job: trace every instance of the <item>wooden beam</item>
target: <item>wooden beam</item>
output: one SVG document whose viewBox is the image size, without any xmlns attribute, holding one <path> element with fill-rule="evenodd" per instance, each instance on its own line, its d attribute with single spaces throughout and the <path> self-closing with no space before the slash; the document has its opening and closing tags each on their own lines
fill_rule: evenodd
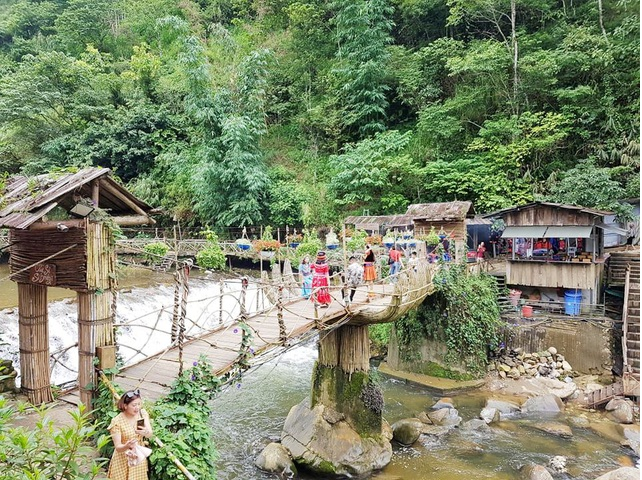
<svg viewBox="0 0 642 480">
<path fill-rule="evenodd" d="M 54 221 L 47 221 L 39 222 L 32 224 L 29 228 L 29 230 L 54 230 L 58 228 L 58 225 L 63 225 L 70 228 L 84 228 L 85 219 L 72 219 L 74 220 Z"/>
<path fill-rule="evenodd" d="M 99 207 L 99 201 L 100 183 L 98 179 L 94 179 L 91 184 L 92 188 L 92 200 L 94 204 L 95 207 Z"/>
<path fill-rule="evenodd" d="M 104 179 L 100 179 L 100 186 L 111 194 L 115 196 L 124 203 L 135 212 L 143 216 L 147 217 L 147 213 L 135 203 L 125 196 L 117 189 L 112 186 L 109 182 Z M 156 223 L 152 221 L 151 223 Z M 149 223 L 148 221 L 144 223 Z"/>
<path fill-rule="evenodd" d="M 146 215 L 130 215 L 126 216 L 116 216 L 112 217 L 116 224 L 120 226 L 134 226 L 152 224 L 156 223 L 152 218 Z"/>
</svg>

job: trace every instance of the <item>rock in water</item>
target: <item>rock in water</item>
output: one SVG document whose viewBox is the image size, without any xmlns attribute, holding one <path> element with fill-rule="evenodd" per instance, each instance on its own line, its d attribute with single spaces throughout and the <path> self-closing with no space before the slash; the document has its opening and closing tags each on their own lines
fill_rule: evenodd
<svg viewBox="0 0 642 480">
<path fill-rule="evenodd" d="M 622 467 L 607 473 L 596 478 L 595 480 L 639 480 L 640 476 L 640 470 L 636 468 L 632 467 Z"/>
<path fill-rule="evenodd" d="M 553 480 L 552 476 L 544 466 L 538 465 L 526 465 L 520 469 L 520 477 L 525 480 Z"/>
<path fill-rule="evenodd" d="M 522 410 L 528 412 L 552 412 L 556 413 L 564 411 L 564 403 L 554 394 L 546 394 L 529 398 L 522 406 Z"/>
<path fill-rule="evenodd" d="M 393 437 L 396 441 L 403 445 L 411 445 L 417 441 L 425 424 L 416 418 L 409 418 L 407 419 L 403 419 L 396 422 L 392 425 Z"/>
<path fill-rule="evenodd" d="M 392 435 L 390 427 L 384 428 L 380 436 L 362 437 L 343 419 L 331 425 L 324 417 L 324 412 L 328 407 L 318 403 L 312 410 L 306 400 L 291 409 L 285 422 L 281 436 L 281 444 L 288 449 L 295 463 L 326 477 L 330 475 L 364 475 L 383 468 L 390 462 L 392 455 L 392 447 L 390 442 Z M 336 419 L 336 414 L 330 416 Z"/>
<path fill-rule="evenodd" d="M 296 476 L 297 470 L 291 458 L 289 452 L 282 444 L 271 442 L 273 443 L 268 444 L 255 460 L 255 465 L 262 470 L 273 473 L 281 474 L 289 471 L 292 476 Z"/>
</svg>

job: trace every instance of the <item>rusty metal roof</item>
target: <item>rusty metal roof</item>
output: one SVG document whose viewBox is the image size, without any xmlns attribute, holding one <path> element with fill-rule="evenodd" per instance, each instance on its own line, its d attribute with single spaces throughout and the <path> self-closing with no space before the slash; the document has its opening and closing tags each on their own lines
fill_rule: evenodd
<svg viewBox="0 0 642 480">
<path fill-rule="evenodd" d="M 7 179 L 6 187 L 0 198 L 0 227 L 25 229 L 39 220 L 58 205 L 68 211 L 75 206 L 81 198 L 92 199 L 92 183 L 95 179 L 100 181 L 98 206 L 113 216 L 136 214 L 147 214 L 153 208 L 133 195 L 111 177 L 109 169 L 90 167 L 81 170 L 75 173 L 58 173 L 46 174 L 33 177 L 15 176 Z"/>
<path fill-rule="evenodd" d="M 386 215 L 384 216 L 349 216 L 344 219 L 344 224 L 351 224 L 356 226 L 363 225 L 375 225 L 380 226 L 401 227 L 412 226 L 412 217 L 405 215 Z"/>
<path fill-rule="evenodd" d="M 489 213 L 482 215 L 486 218 L 500 217 L 507 213 L 523 210 L 531 208 L 536 208 L 540 206 L 545 206 L 570 210 L 574 210 L 583 213 L 587 213 L 598 216 L 612 215 L 614 212 L 599 210 L 591 208 L 580 206 L 547 202 L 541 201 L 532 202 L 519 206 L 512 207 Z"/>
<path fill-rule="evenodd" d="M 415 220 L 440 221 L 448 221 L 465 220 L 469 213 L 472 207 L 472 202 L 468 201 L 455 201 L 451 202 L 418 204 L 409 205 L 406 214 Z"/>
</svg>

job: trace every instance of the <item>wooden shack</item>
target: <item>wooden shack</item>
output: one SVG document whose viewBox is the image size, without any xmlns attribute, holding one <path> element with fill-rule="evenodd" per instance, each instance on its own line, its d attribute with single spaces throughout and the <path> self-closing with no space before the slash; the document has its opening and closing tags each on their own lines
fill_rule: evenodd
<svg viewBox="0 0 642 480">
<path fill-rule="evenodd" d="M 544 202 L 533 202 L 528 204 L 499 211 L 492 214 L 493 218 L 502 218 L 507 226 L 501 236 L 511 241 L 511 248 L 506 267 L 506 284 L 542 288 L 582 290 L 585 303 L 598 303 L 601 283 L 604 272 L 604 230 L 609 228 L 603 221 L 605 216 L 612 213 L 583 207 Z"/>
<path fill-rule="evenodd" d="M 79 382 L 81 399 L 85 405 L 90 405 L 95 377 L 94 357 L 98 357 L 105 367 L 113 366 L 115 355 L 113 321 L 115 309 L 114 296 L 116 262 L 113 229 L 116 225 L 127 226 L 155 223 L 148 215 L 151 207 L 135 197 L 111 177 L 109 169 L 86 168 L 74 173 L 62 173 L 43 175 L 31 178 L 17 176 L 7 179 L 5 190 L 0 192 L 0 228 L 9 228 L 10 262 L 11 279 L 18 283 L 21 388 L 35 405 L 51 401 L 49 354 L 49 326 L 47 308 L 47 287 L 54 286 L 77 291 L 78 315 Z"/>
<path fill-rule="evenodd" d="M 344 225 L 347 227 L 352 226 L 357 229 L 366 231 L 371 234 L 377 234 L 384 235 L 387 230 L 398 231 L 412 230 L 413 226 L 412 218 L 405 215 L 379 215 L 377 216 L 365 215 L 363 216 L 350 216 L 344 219 Z"/>
<path fill-rule="evenodd" d="M 467 239 L 467 232 L 466 219 L 472 217 L 472 203 L 468 201 L 454 201 L 452 202 L 417 204 L 413 204 L 407 207 L 406 215 L 412 218 L 414 228 L 415 236 L 427 235 L 433 228 L 435 232 L 444 232 L 451 242 L 455 242 L 455 261 L 465 260 L 465 251 Z"/>
</svg>

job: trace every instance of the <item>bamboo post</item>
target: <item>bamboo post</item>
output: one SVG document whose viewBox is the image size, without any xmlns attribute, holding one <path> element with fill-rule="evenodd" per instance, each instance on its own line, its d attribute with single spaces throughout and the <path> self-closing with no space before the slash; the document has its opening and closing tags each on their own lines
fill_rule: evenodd
<svg viewBox="0 0 642 480">
<path fill-rule="evenodd" d="M 240 295 L 240 314 L 243 319 L 246 315 L 246 299 L 247 289 L 249 281 L 248 282 L 248 277 L 244 276 L 241 280 L 241 287 L 242 287 Z"/>
<path fill-rule="evenodd" d="M 30 402 L 35 405 L 51 402 L 53 398 L 50 386 L 49 347 L 47 299 L 47 287 L 42 285 L 18 283 L 19 311 L 19 336 L 21 383 L 21 389 L 27 393 Z"/>
<path fill-rule="evenodd" d="M 180 287 L 180 277 L 181 275 L 180 270 L 176 270 L 174 276 L 175 280 L 174 289 L 174 298 L 172 319 L 171 334 L 171 339 L 172 343 L 175 341 L 178 335 L 179 323 L 179 309 Z"/>
<path fill-rule="evenodd" d="M 224 286 L 225 284 L 223 279 L 219 283 L 219 324 L 222 325 L 223 323 L 223 294 Z"/>
<path fill-rule="evenodd" d="M 277 312 L 277 316 L 279 327 L 279 338 L 280 342 L 284 344 L 287 340 L 287 336 L 286 329 L 283 318 L 283 284 L 281 283 L 278 288 L 278 298 L 277 305 L 278 309 Z"/>
<path fill-rule="evenodd" d="M 113 321 L 111 305 L 111 292 L 107 290 L 103 292 L 94 291 L 82 292 L 77 292 L 78 310 L 78 343 L 79 365 L 78 363 L 80 400 L 91 411 L 92 390 L 95 382 L 94 371 L 94 358 L 96 354 L 96 347 L 114 345 L 113 328 Z"/>
<path fill-rule="evenodd" d="M 185 321 L 187 314 L 187 300 L 189 292 L 189 280 L 190 264 L 185 263 L 180 270 L 181 287 L 182 291 L 180 307 L 180 313 L 178 325 L 178 336 L 177 336 L 179 351 L 178 362 L 179 360 L 179 375 L 181 375 L 183 371 L 183 347 L 185 336 Z"/>
<path fill-rule="evenodd" d="M 115 345 L 113 325 L 112 284 L 110 278 L 114 275 L 115 251 L 111 248 L 113 241 L 111 230 L 105 225 L 101 223 L 93 223 L 86 220 L 85 225 L 87 236 L 87 290 L 77 291 L 78 307 L 78 319 L 79 383 L 80 399 L 91 411 L 92 399 L 92 390 L 95 384 L 94 361 L 97 347 L 110 346 Z"/>
</svg>

